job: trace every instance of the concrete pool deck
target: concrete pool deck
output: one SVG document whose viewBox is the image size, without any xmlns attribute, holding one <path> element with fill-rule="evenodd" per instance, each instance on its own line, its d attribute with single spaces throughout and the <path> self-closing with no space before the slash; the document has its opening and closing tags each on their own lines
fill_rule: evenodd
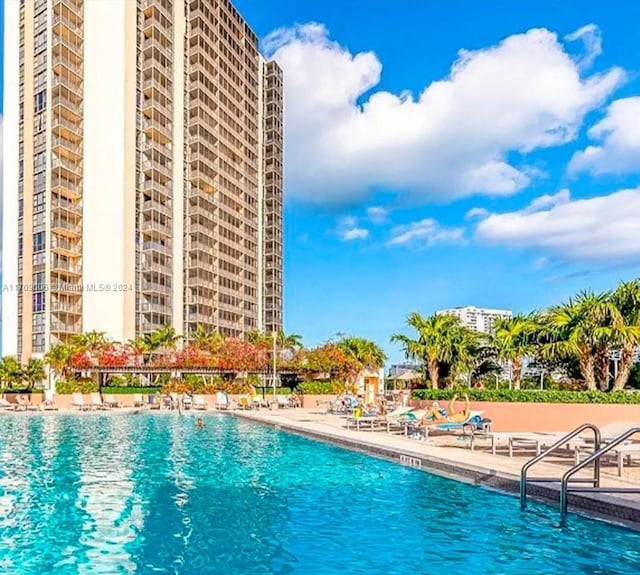
<svg viewBox="0 0 640 575">
<path fill-rule="evenodd" d="M 468 439 L 452 436 L 429 437 L 426 441 L 420 441 L 384 431 L 358 431 L 346 428 L 344 417 L 319 413 L 317 409 L 287 409 L 272 411 L 232 411 L 233 415 L 243 419 L 262 423 L 280 429 L 394 461 L 430 472 L 473 484 L 494 488 L 511 493 L 519 493 L 521 467 L 531 458 L 532 454 L 510 457 L 499 453 L 494 455 L 480 442 L 473 452 L 469 448 Z M 569 497 L 570 510 L 624 524 L 640 530 L 640 494 L 580 494 L 572 493 Z M 604 466 L 601 473 L 601 485 L 606 487 L 629 488 L 640 488 L 638 468 L 626 469 L 622 477 L 618 477 L 616 466 L 608 467 Z M 531 477 L 558 477 L 573 464 L 573 458 L 559 457 L 538 464 L 532 468 Z M 557 504 L 559 497 L 559 485 L 554 483 L 538 484 L 534 483 L 527 488 L 531 498 Z M 590 472 L 586 470 L 577 475 L 587 477 Z"/>
</svg>

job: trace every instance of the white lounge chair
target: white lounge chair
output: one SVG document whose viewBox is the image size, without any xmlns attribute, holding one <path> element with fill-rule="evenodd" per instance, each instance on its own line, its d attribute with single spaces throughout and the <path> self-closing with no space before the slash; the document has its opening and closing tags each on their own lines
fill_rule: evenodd
<svg viewBox="0 0 640 575">
<path fill-rule="evenodd" d="M 193 409 L 196 410 L 207 410 L 207 404 L 206 400 L 204 396 L 199 394 L 197 394 L 193 396 L 192 405 Z"/>
<path fill-rule="evenodd" d="M 72 406 L 79 410 L 84 411 L 91 408 L 84 402 L 84 398 L 82 393 L 76 392 L 72 394 Z"/>
<path fill-rule="evenodd" d="M 227 394 L 223 392 L 217 392 L 216 395 L 216 409 L 227 410 L 230 408 L 230 404 L 229 399 Z"/>
<path fill-rule="evenodd" d="M 120 407 L 120 403 L 115 399 L 114 395 L 110 394 L 106 394 L 104 397 L 104 401 L 103 404 L 105 407 L 114 408 L 118 408 Z"/>
<path fill-rule="evenodd" d="M 91 403 L 91 407 L 94 409 L 107 409 L 108 407 L 103 402 L 101 397 L 99 393 L 95 392 L 94 392 L 90 394 Z"/>
<path fill-rule="evenodd" d="M 143 395 L 141 394 L 134 394 L 133 397 L 134 407 L 138 408 L 139 407 L 145 407 L 145 403 L 143 399 Z"/>
<path fill-rule="evenodd" d="M 55 410 L 57 411 L 58 409 L 55 404 L 54 398 L 54 394 L 53 390 L 44 390 L 44 400 L 40 405 L 40 409 L 44 411 L 50 411 Z"/>
<path fill-rule="evenodd" d="M 0 409 L 5 410 L 15 410 L 17 406 L 16 405 L 11 403 L 3 396 L 0 399 Z"/>
</svg>

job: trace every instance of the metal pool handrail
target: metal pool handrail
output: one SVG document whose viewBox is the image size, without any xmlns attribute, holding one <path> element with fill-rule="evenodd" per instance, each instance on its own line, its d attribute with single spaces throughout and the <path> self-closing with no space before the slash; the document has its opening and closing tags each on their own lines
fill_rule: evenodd
<svg viewBox="0 0 640 575">
<path fill-rule="evenodd" d="M 594 434 L 594 453 L 600 451 L 601 439 L 601 433 L 598 427 L 590 423 L 585 423 L 576 428 L 563 437 L 547 449 L 523 465 L 521 472 L 520 487 L 520 501 L 522 510 L 526 508 L 527 500 L 527 473 L 531 467 L 556 451 L 570 440 L 577 436 L 586 430 L 591 430 Z M 594 487 L 598 488 L 600 484 L 600 458 L 594 460 L 594 475 L 593 480 L 579 480 L 582 482 L 593 482 Z M 562 479 L 556 478 L 543 477 L 531 479 L 537 483 L 545 482 L 557 482 Z"/>
<path fill-rule="evenodd" d="M 593 454 L 583 461 L 575 465 L 564 474 L 561 480 L 560 507 L 561 517 L 561 524 L 565 524 L 568 507 L 568 492 L 613 493 L 640 493 L 640 488 L 628 488 L 600 487 L 599 483 L 593 487 L 569 487 L 569 482 L 572 476 L 576 473 L 592 463 L 599 469 L 599 465 L 601 457 L 612 449 L 632 436 L 640 432 L 640 427 L 633 427 L 624 432 L 608 443 L 601 448 L 595 450 Z"/>
</svg>

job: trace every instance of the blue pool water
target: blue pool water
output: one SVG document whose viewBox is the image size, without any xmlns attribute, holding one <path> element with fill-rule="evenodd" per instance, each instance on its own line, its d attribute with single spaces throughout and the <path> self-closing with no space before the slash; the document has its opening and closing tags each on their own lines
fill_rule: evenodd
<svg viewBox="0 0 640 575">
<path fill-rule="evenodd" d="M 444 573 L 491 575 L 626 575 L 640 572 L 640 534 L 572 515 L 568 528 L 556 529 L 557 510 L 541 506 L 522 514 L 516 499 L 222 415 L 205 415 L 205 428 L 197 429 L 193 415 L 8 416 L 0 418 L 0 573 L 4 575 L 139 574 L 220 575 L 311 574 L 414 575 Z"/>
</svg>

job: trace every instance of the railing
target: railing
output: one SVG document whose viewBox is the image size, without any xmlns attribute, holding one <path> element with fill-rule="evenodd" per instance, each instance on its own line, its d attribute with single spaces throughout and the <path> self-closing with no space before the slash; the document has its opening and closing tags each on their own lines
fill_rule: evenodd
<svg viewBox="0 0 640 575">
<path fill-rule="evenodd" d="M 565 524 L 568 507 L 568 491 L 577 492 L 602 493 L 640 493 L 640 488 L 626 487 L 601 487 L 599 479 L 600 465 L 600 459 L 605 454 L 634 435 L 640 433 L 640 427 L 634 427 L 629 429 L 601 448 L 596 448 L 591 456 L 581 462 L 576 464 L 564 474 L 561 480 L 560 505 L 561 519 L 561 524 Z M 594 465 L 594 470 L 597 470 L 598 477 L 593 487 L 570 487 L 569 483 L 572 477 L 579 471 L 593 463 Z M 574 482 L 583 481 L 573 479 Z"/>
<path fill-rule="evenodd" d="M 520 485 L 520 500 L 522 509 L 526 509 L 527 499 L 527 474 L 530 468 L 537 463 L 543 460 L 586 430 L 591 430 L 594 434 L 594 455 L 600 450 L 601 440 L 601 433 L 598 427 L 593 424 L 585 423 L 570 432 L 555 443 L 546 450 L 529 461 L 522 467 Z M 593 483 L 594 488 L 600 487 L 600 463 L 599 458 L 592 460 L 594 463 L 594 474 L 593 479 L 577 479 L 573 481 L 582 482 Z M 561 481 L 559 478 L 553 478 L 545 477 L 537 478 L 530 479 L 537 483 L 548 483 Z"/>
</svg>

